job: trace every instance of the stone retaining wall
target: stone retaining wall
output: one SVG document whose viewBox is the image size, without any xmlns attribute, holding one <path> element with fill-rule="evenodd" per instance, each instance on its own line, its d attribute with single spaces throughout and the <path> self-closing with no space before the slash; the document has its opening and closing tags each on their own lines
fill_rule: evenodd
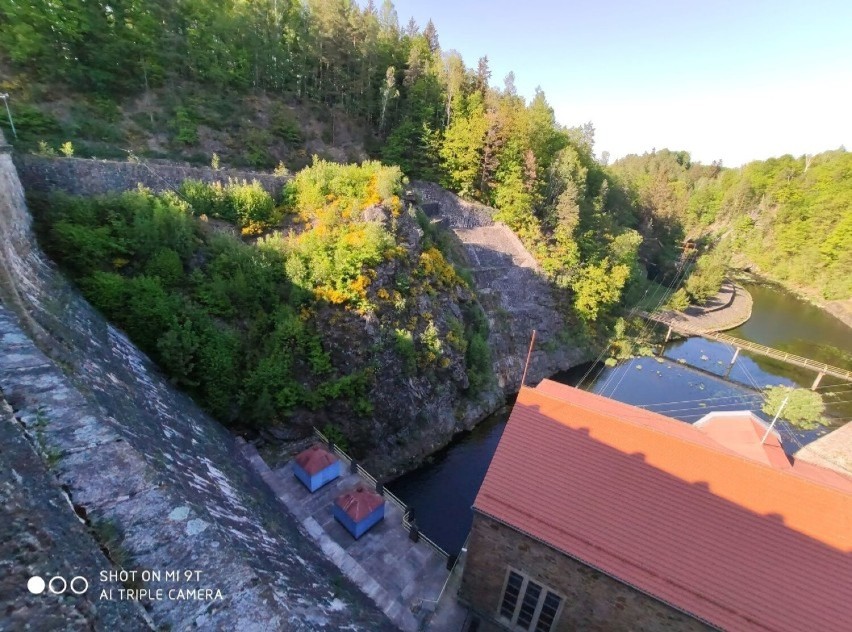
<svg viewBox="0 0 852 632">
<path fill-rule="evenodd" d="M 119 192 L 134 189 L 140 184 L 154 191 L 175 190 L 185 179 L 195 179 L 210 183 L 215 182 L 227 183 L 230 179 L 251 181 L 256 180 L 278 200 L 282 187 L 290 178 L 286 176 L 231 169 L 215 170 L 209 167 L 199 167 L 170 163 L 148 162 L 132 162 L 71 158 L 56 158 L 24 154 L 13 157 L 20 179 L 26 190 L 44 192 L 61 191 L 74 195 L 88 196 Z"/>
<path fill-rule="evenodd" d="M 534 383 L 561 370 L 567 369 L 593 357 L 588 349 L 578 347 L 570 341 L 571 337 L 562 314 L 564 310 L 555 291 L 540 273 L 536 260 L 510 228 L 493 220 L 494 209 L 478 203 L 465 201 L 435 184 L 426 182 L 414 182 L 413 186 L 428 216 L 451 230 L 464 246 L 475 283 L 475 289 L 490 324 L 489 340 L 495 373 L 501 386 L 506 394 L 516 393 L 519 388 L 532 332 L 536 330 L 536 344 L 527 376 L 528 383 Z"/>
</svg>

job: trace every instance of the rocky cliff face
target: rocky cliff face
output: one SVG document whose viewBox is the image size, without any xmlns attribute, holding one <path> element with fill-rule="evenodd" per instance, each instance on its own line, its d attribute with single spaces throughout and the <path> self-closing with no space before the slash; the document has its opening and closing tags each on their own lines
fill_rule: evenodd
<svg viewBox="0 0 852 632">
<path fill-rule="evenodd" d="M 311 315 L 311 322 L 319 329 L 336 365 L 349 371 L 370 371 L 373 385 L 369 397 L 374 409 L 371 415 L 353 415 L 350 407 L 332 403 L 321 411 L 297 410 L 291 424 L 262 430 L 264 456 L 276 466 L 292 454 L 291 441 L 310 435 L 310 426 L 339 429 L 357 456 L 378 476 L 385 478 L 418 465 L 425 457 L 447 443 L 459 431 L 471 428 L 519 388 L 532 330 L 538 331 L 527 380 L 533 382 L 588 358 L 586 350 L 575 348 L 560 313 L 559 301 L 538 271 L 534 258 L 507 227 L 492 220 L 493 209 L 463 201 L 434 184 L 416 183 L 415 189 L 432 221 L 458 239 L 460 263 L 472 271 L 472 287 L 440 283 L 441 270 L 433 270 L 425 280 L 421 272 L 430 262 L 423 233 L 410 213 L 392 214 L 378 206 L 366 211 L 363 220 L 381 222 L 407 252 L 373 270 L 366 294 L 377 310 L 364 315 L 333 304 Z M 138 176 L 153 190 L 177 187 L 183 175 L 205 180 L 225 179 L 229 172 L 195 168 L 192 173 L 158 164 L 156 174 L 141 165 L 70 159 L 26 158 L 16 158 L 29 188 L 35 191 L 60 190 L 71 193 L 92 194 L 134 188 Z M 471 316 L 484 310 L 488 323 L 488 338 L 495 379 L 471 388 L 466 373 L 465 341 L 460 340 L 459 327 L 469 329 Z M 441 341 L 440 358 L 423 362 L 422 341 L 430 326 Z M 418 358 L 405 358 L 395 346 L 394 335 L 407 331 L 418 347 Z M 401 292 L 404 306 L 391 305 Z M 263 184 L 274 189 L 275 180 Z"/>
<path fill-rule="evenodd" d="M 456 433 L 471 428 L 503 403 L 504 391 L 494 380 L 488 379 L 477 385 L 471 385 L 466 352 L 468 343 L 465 332 L 481 311 L 474 288 L 465 286 L 435 247 L 427 243 L 411 208 L 394 219 L 375 208 L 366 212 L 376 221 L 382 221 L 403 246 L 405 253 L 376 267 L 368 293 L 375 298 L 376 310 L 365 316 L 350 311 L 329 308 L 316 315 L 315 321 L 330 349 L 336 366 L 373 367 L 375 384 L 368 395 L 375 411 L 366 418 L 353 418 L 342 411 L 313 421 L 321 429 L 326 421 L 339 428 L 365 460 L 367 468 L 385 478 L 417 466 L 429 455 L 448 443 Z M 415 354 L 406 354 L 392 340 L 402 334 L 417 342 Z M 404 286 L 404 306 L 394 304 L 393 296 L 403 297 L 398 289 Z M 430 350 L 428 339 L 431 330 L 435 335 Z M 389 296 L 391 300 L 380 300 L 377 296 Z"/>
<path fill-rule="evenodd" d="M 58 513 L 75 511 L 86 524 L 88 537 L 111 556 L 80 567 L 80 574 L 113 568 L 201 571 L 198 579 L 177 584 L 163 580 L 144 583 L 146 589 L 188 588 L 221 590 L 222 600 L 151 601 L 146 606 L 149 625 L 174 629 L 197 627 L 209 629 L 387 629 L 389 624 L 382 614 L 348 583 L 305 540 L 279 502 L 246 463 L 227 431 L 169 385 L 145 356 L 79 297 L 41 254 L 32 237 L 23 192 L 9 154 L 2 151 L 0 161 L 0 388 L 13 413 L 0 416 L 0 422 L 26 435 L 71 503 Z M 17 605 L 26 603 L 26 577 L 3 585 L 4 611 L 0 611 L 0 627 L 12 626 Z M 63 572 L 70 558 L 31 559 L 20 572 L 44 575 Z M 42 529 L 19 537 L 49 538 L 51 524 Z M 144 627 L 142 615 L 125 619 L 128 628 Z M 96 577 L 89 577 L 92 588 L 100 587 Z M 4 443 L 4 450 L 16 450 L 15 444 Z M 36 549 L 51 543 L 36 541 Z"/>
</svg>

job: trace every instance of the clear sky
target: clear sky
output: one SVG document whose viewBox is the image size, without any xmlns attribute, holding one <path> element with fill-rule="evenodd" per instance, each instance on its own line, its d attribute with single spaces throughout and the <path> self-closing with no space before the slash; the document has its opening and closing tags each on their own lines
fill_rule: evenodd
<svg viewBox="0 0 852 632">
<path fill-rule="evenodd" d="M 852 146 L 852 0 L 474 0 L 394 0 L 402 27 L 413 16 L 422 29 L 431 16 L 437 28 L 442 49 L 457 49 L 468 66 L 475 66 L 479 56 L 488 55 L 492 71 L 492 84 L 502 86 L 502 78 L 513 69 L 519 93 L 529 98 L 540 84 L 561 123 L 572 126 L 591 120 L 596 130 L 595 153 L 609 151 L 613 158 L 658 148 L 685 149 L 705 164 L 720 158 L 727 167 L 787 153 L 796 155 Z"/>
</svg>

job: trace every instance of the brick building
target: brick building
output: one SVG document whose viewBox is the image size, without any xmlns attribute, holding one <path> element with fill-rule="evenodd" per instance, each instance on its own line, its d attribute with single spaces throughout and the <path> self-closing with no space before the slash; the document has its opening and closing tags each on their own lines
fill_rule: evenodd
<svg viewBox="0 0 852 632">
<path fill-rule="evenodd" d="M 766 425 L 750 413 L 712 413 L 692 425 L 546 380 L 536 388 L 522 388 L 474 505 L 474 518 L 459 598 L 476 615 L 478 630 L 534 630 L 538 632 L 586 630 L 691 630 L 846 631 L 852 619 L 852 478 L 786 456 L 776 433 L 766 434 Z"/>
</svg>

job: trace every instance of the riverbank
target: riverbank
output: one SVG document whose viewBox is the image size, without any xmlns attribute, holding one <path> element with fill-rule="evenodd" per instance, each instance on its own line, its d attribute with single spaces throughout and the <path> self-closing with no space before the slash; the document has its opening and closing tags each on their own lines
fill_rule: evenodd
<svg viewBox="0 0 852 632">
<path fill-rule="evenodd" d="M 710 299 L 702 306 L 692 306 L 681 312 L 671 310 L 663 312 L 658 316 L 669 319 L 673 322 L 685 325 L 692 329 L 707 333 L 724 331 L 736 328 L 748 321 L 751 316 L 753 305 L 753 300 L 749 292 L 740 285 L 725 281 L 717 295 Z"/>
<path fill-rule="evenodd" d="M 776 278 L 762 270 L 753 271 L 741 270 L 734 274 L 734 279 L 738 282 L 743 282 L 776 285 L 793 294 L 805 301 L 827 313 L 843 323 L 847 327 L 852 329 L 852 298 L 827 301 L 818 296 L 812 289 L 789 284 Z"/>
</svg>

